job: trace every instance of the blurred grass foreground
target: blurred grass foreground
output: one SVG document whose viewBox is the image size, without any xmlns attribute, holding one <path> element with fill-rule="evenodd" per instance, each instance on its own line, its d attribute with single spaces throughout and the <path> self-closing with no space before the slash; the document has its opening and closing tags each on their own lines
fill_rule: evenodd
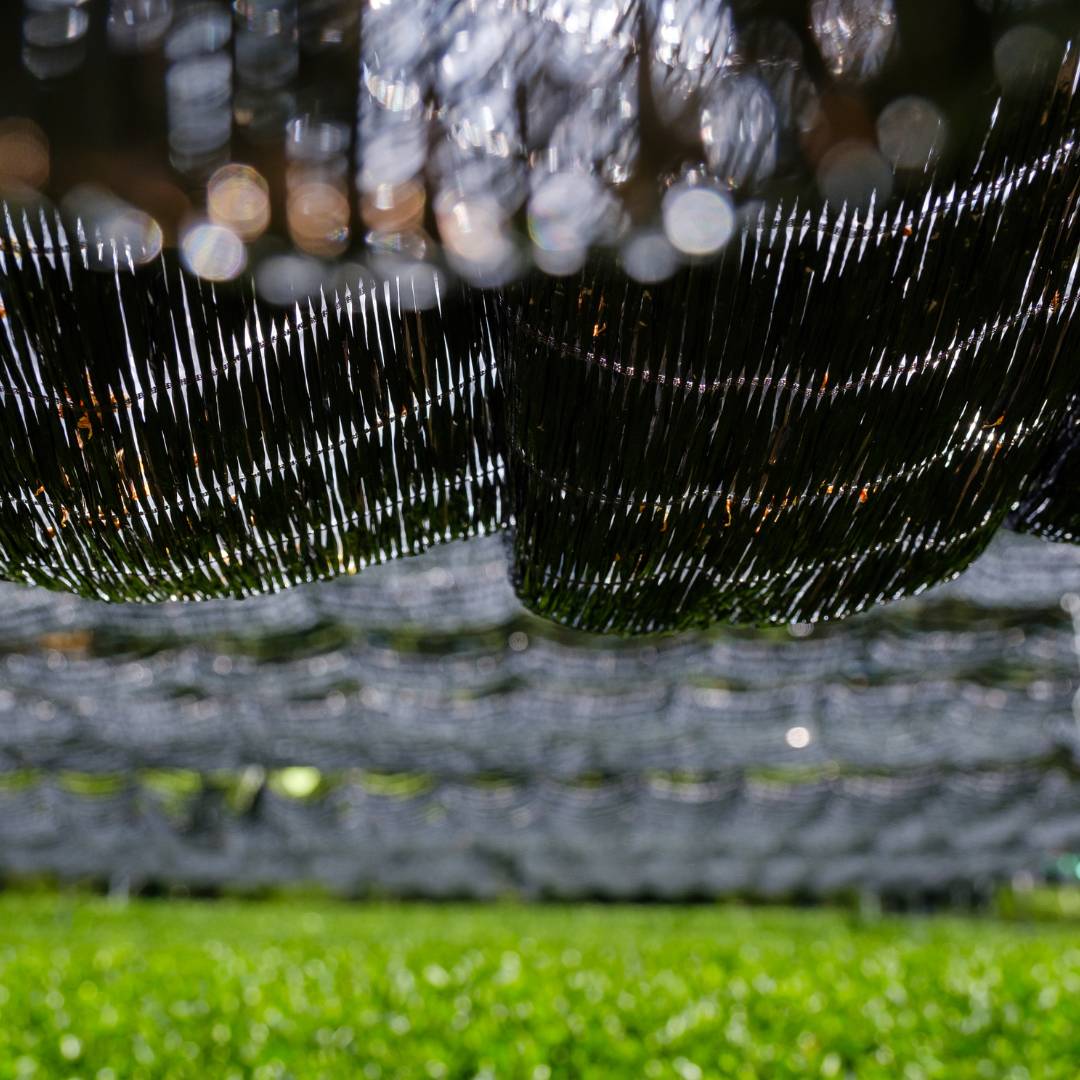
<svg viewBox="0 0 1080 1080">
<path fill-rule="evenodd" d="M 684 1080 L 804 1077 L 1075 1079 L 1080 1061 L 1080 942 L 1075 925 L 955 917 L 863 919 L 837 910 L 750 909 L 737 907 L 348 905 L 323 900 L 116 902 L 99 899 L 9 894 L 0 897 L 0 1076 L 121 1080 L 164 1077 L 261 1078 L 674 1078 Z"/>
</svg>

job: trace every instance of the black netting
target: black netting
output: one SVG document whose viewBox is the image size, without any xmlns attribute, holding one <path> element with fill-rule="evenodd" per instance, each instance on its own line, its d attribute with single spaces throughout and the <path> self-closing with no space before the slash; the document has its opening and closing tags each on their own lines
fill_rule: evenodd
<svg viewBox="0 0 1080 1080">
<path fill-rule="evenodd" d="M 90 3 L 62 23 L 5 13 L 10 121 L 2 127 L 0 258 L 0 566 L 5 576 L 112 599 L 239 597 L 344 573 L 446 540 L 511 528 L 513 584 L 531 610 L 578 628 L 623 632 L 841 617 L 951 577 L 978 555 L 1005 519 L 1057 539 L 1073 537 L 1076 259 L 1076 10 L 1069 4 L 943 6 L 876 0 L 813 3 L 764 21 L 754 4 L 462 4 L 399 0 L 380 4 L 276 5 L 272 21 L 197 4 L 152 27 Z"/>
<path fill-rule="evenodd" d="M 1046 455 L 1033 483 L 1010 519 L 1011 527 L 1053 540 L 1075 542 L 1080 538 L 1080 485 L 1076 482 L 1080 471 L 1080 396 L 1074 396 L 1067 415 Z"/>
</svg>

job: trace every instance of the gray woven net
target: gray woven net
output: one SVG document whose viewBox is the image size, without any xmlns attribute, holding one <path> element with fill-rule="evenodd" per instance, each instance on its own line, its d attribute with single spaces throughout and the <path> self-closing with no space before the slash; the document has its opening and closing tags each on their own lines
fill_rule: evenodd
<svg viewBox="0 0 1080 1080">
<path fill-rule="evenodd" d="M 720 894 L 825 897 L 857 890 L 898 898 L 986 891 L 1020 873 L 1043 875 L 1080 847 L 1080 743 L 1072 706 L 1079 666 L 1070 606 L 1080 591 L 1080 551 L 1005 536 L 962 579 L 915 599 L 832 626 L 712 631 L 647 641 L 621 641 L 562 630 L 523 611 L 507 583 L 505 551 L 497 538 L 453 545 L 360 575 L 242 603 L 112 605 L 8 585 L 0 595 L 6 612 L 0 642 L 0 876 L 48 875 L 127 887 L 246 888 L 313 882 L 347 894 L 588 896 L 688 898 Z"/>
<path fill-rule="evenodd" d="M 1076 11 L 1071 4 L 830 0 L 775 5 L 674 3 L 353 2 L 216 4 L 33 3 L 4 8 L 0 261 L 0 571 L 8 578 L 115 600 L 247 596 L 341 574 L 453 539 L 510 529 L 516 594 L 535 612 L 582 629 L 636 632 L 710 624 L 837 618 L 952 577 L 980 553 L 1004 522 L 1057 539 L 1076 539 Z"/>
</svg>

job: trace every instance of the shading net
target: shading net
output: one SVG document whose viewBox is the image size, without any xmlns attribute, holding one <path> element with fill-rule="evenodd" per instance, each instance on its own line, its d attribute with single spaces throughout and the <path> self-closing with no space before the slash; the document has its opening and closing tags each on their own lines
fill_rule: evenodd
<svg viewBox="0 0 1080 1080">
<path fill-rule="evenodd" d="M 1076 539 L 1077 14 L 1072 4 L 831 0 L 787 4 L 450 2 L 194 4 L 39 4 L 5 8 L 3 219 L 0 223 L 0 568 L 5 577 L 114 600 L 247 596 L 340 574 L 452 539 L 510 529 L 516 594 L 533 611 L 576 628 L 624 632 L 840 617 L 953 576 L 979 554 L 1004 522 L 1054 539 Z"/>
<path fill-rule="evenodd" d="M 689 897 L 728 894 L 825 897 L 858 889 L 896 898 L 987 890 L 1021 872 L 1039 876 L 1080 855 L 1080 731 L 1073 713 L 1079 659 L 1070 607 L 1080 620 L 1080 550 L 1005 535 L 959 581 L 838 625 L 700 632 L 650 641 L 620 641 L 567 631 L 524 612 L 507 584 L 506 553 L 497 537 L 451 545 L 366 574 L 236 603 L 111 605 L 7 585 L 0 652 L 0 876 L 49 874 L 132 887 L 249 888 L 313 881 L 349 895 Z"/>
</svg>

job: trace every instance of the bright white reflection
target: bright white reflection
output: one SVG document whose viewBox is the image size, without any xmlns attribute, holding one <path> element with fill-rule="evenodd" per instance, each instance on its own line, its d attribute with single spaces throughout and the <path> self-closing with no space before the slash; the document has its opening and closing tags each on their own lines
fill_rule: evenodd
<svg viewBox="0 0 1080 1080">
<path fill-rule="evenodd" d="M 736 215 L 733 202 L 727 194 L 709 185 L 692 186 L 684 183 L 675 185 L 666 192 L 662 205 L 664 230 L 670 243 L 684 255 L 702 257 L 713 255 L 726 245 L 734 232 Z"/>
<path fill-rule="evenodd" d="M 208 222 L 200 222 L 190 226 L 184 233 L 180 243 L 181 255 L 184 263 L 191 272 L 204 280 L 215 282 L 232 280 L 242 272 L 246 264 L 246 251 L 242 241 L 231 229 Z"/>
<path fill-rule="evenodd" d="M 785 741 L 790 748 L 797 749 L 804 749 L 811 743 L 811 735 L 808 729 L 803 726 L 793 726 L 785 733 Z"/>
<path fill-rule="evenodd" d="M 538 269 L 551 276 L 559 277 L 573 274 L 580 270 L 586 258 L 586 249 L 582 247 L 562 250 L 551 250 L 534 245 L 532 249 L 533 261 Z"/>
<path fill-rule="evenodd" d="M 406 113 L 416 110 L 421 100 L 422 86 L 414 80 L 390 79 L 383 76 L 377 68 L 364 64 L 361 69 L 364 86 L 376 102 L 389 112 Z"/>
<path fill-rule="evenodd" d="M 591 242 L 610 203 L 610 197 L 595 176 L 587 173 L 568 171 L 539 176 L 533 180 L 533 191 L 528 203 L 528 231 L 536 247 L 555 254 L 576 252 Z"/>
<path fill-rule="evenodd" d="M 710 94 L 702 111 L 701 135 L 711 172 L 730 187 L 737 187 L 763 179 L 771 174 L 776 164 L 779 119 L 775 102 L 767 87 L 759 78 L 748 75 L 724 78 L 717 83 Z"/>
<path fill-rule="evenodd" d="M 659 61 L 686 76 L 693 72 L 709 73 L 717 70 L 726 63 L 734 45 L 733 23 L 731 9 L 725 4 L 714 5 L 695 0 L 661 0 L 655 34 L 655 56 Z M 694 87 L 699 88 L 701 80 L 699 76 Z"/>
<path fill-rule="evenodd" d="M 542 17 L 557 26 L 561 33 L 552 50 L 551 63 L 554 71 L 562 78 L 585 85 L 597 86 L 613 77 L 622 67 L 634 44 L 637 27 L 636 6 L 631 0 L 540 0 L 538 7 Z"/>
<path fill-rule="evenodd" d="M 878 73 L 884 65 L 897 34 L 897 19 L 893 0 L 813 0 L 811 7 L 811 27 L 823 57 L 830 71 L 836 76 L 858 80 L 866 79 Z"/>
</svg>

